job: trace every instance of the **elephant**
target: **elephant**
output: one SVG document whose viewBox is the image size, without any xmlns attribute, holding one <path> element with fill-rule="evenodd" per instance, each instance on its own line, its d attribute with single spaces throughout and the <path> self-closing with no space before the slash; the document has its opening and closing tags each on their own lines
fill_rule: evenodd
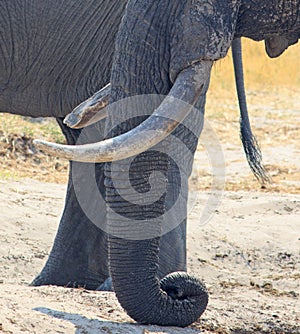
<svg viewBox="0 0 300 334">
<path fill-rule="evenodd" d="M 102 231 L 89 219 L 78 200 L 74 185 L 85 187 L 87 176 L 83 173 L 78 175 L 73 171 L 89 165 L 75 155 L 80 146 L 65 149 L 59 146 L 60 153 L 71 160 L 69 180 L 65 206 L 53 247 L 45 266 L 32 285 L 50 284 L 69 286 L 83 286 L 89 289 L 96 289 L 112 277 L 114 290 L 123 307 L 137 322 L 185 326 L 196 320 L 206 307 L 208 297 L 204 285 L 186 274 L 186 219 L 180 220 L 173 216 L 175 228 L 160 237 L 161 226 L 160 217 L 173 204 L 181 186 L 178 182 L 180 171 L 168 157 L 167 139 L 152 138 L 149 145 L 145 137 L 139 139 L 139 143 L 147 144 L 131 165 L 132 184 L 145 198 L 150 186 L 149 181 L 153 174 L 155 183 L 158 176 L 154 173 L 159 166 L 159 193 L 166 193 L 151 205 L 136 206 L 118 195 L 112 181 L 112 165 L 102 153 L 112 152 L 109 145 L 119 143 L 115 138 L 128 130 L 127 142 L 139 135 L 130 131 L 137 126 L 155 120 L 156 127 L 164 127 L 161 117 L 168 122 L 166 129 L 187 146 L 190 153 L 194 153 L 201 132 L 206 93 L 209 83 L 209 74 L 213 62 L 225 56 L 230 45 L 243 36 L 265 41 L 268 54 L 275 57 L 298 40 L 299 26 L 296 1 L 289 2 L 275 1 L 262 8 L 261 2 L 252 1 L 250 5 L 240 0 L 225 1 L 220 4 L 214 0 L 199 1 L 191 0 L 178 2 L 134 0 L 126 1 L 91 0 L 85 1 L 23 1 L 9 0 L 1 2 L 0 111 L 35 117 L 56 117 L 69 145 L 83 144 L 106 139 L 104 151 L 98 146 L 94 155 L 99 160 L 94 169 L 99 190 L 107 203 L 98 208 L 98 220 L 107 222 L 110 231 L 127 230 L 132 234 L 128 226 L 120 224 L 119 216 L 147 222 L 140 227 L 156 237 L 140 240 L 125 239 Z M 130 113 L 121 109 L 126 121 L 121 127 L 115 114 L 105 120 L 90 126 L 84 131 L 68 128 L 62 119 L 77 105 L 111 81 L 110 104 L 141 94 L 169 95 L 169 101 L 177 97 L 198 108 L 188 116 L 174 108 L 181 116 L 175 115 L 175 124 L 162 112 L 149 117 L 128 119 Z M 250 130 L 246 112 L 241 112 L 241 134 L 247 156 L 258 176 L 264 179 L 259 152 Z M 186 183 L 192 167 L 192 158 L 182 155 L 181 159 L 186 163 L 182 182 Z M 122 159 L 120 165 L 114 163 L 114 179 L 122 181 Z M 186 211 L 187 189 L 182 195 L 183 211 Z M 125 158 L 137 145 L 133 145 L 118 157 Z M 40 146 L 46 151 L 48 146 L 40 142 Z M 113 158 L 119 152 L 113 147 Z M 155 99 L 152 109 L 159 107 Z M 163 107 L 169 109 L 164 99 Z M 148 151 L 155 144 L 156 150 Z"/>
<path fill-rule="evenodd" d="M 27 1 L 7 0 L 0 3 L 1 22 L 0 31 L 2 37 L 0 45 L 0 111 L 32 117 L 55 117 L 66 138 L 68 144 L 91 142 L 97 135 L 99 140 L 103 139 L 105 124 L 100 122 L 89 127 L 89 132 L 78 129 L 72 129 L 65 124 L 64 118 L 79 104 L 110 81 L 116 36 L 127 1 L 97 0 L 68 0 L 62 1 L 35 0 Z M 65 205 L 55 240 L 47 262 L 39 275 L 33 280 L 32 285 L 37 286 L 50 284 L 59 286 L 84 287 L 88 289 L 111 289 L 108 259 L 107 234 L 94 225 L 81 207 L 74 187 L 74 171 L 86 164 L 71 161 Z M 186 271 L 185 224 L 164 236 L 161 248 L 161 259 L 166 258 L 160 267 L 160 277 L 177 270 Z M 99 190 L 104 196 L 104 164 L 98 163 L 95 168 Z M 99 216 L 99 221 L 106 221 L 106 207 L 102 206 Z M 83 174 L 75 180 L 83 188 L 86 180 Z M 174 245 L 174 252 L 169 252 L 170 245 Z"/>
<path fill-rule="evenodd" d="M 272 57 L 278 56 L 289 46 L 297 42 L 300 34 L 299 0 L 288 1 L 204 0 L 169 1 L 129 0 L 117 34 L 110 81 L 111 86 L 109 95 L 108 116 L 105 120 L 105 139 L 92 144 L 67 146 L 36 140 L 37 147 L 52 154 L 74 161 L 104 164 L 104 183 L 107 219 L 109 270 L 116 295 L 121 305 L 132 318 L 140 323 L 179 326 L 186 326 L 197 320 L 204 311 L 208 301 L 207 291 L 201 282 L 185 273 L 185 261 L 176 257 L 175 253 L 178 249 L 178 237 L 170 237 L 169 252 L 175 260 L 171 268 L 174 272 L 162 278 L 162 264 L 170 261 L 163 258 L 166 236 L 163 232 L 168 223 L 174 227 L 170 234 L 185 230 L 186 219 L 172 212 L 173 206 L 180 191 L 182 211 L 186 212 L 188 191 L 184 186 L 191 172 L 196 145 L 202 129 L 206 93 L 209 86 L 210 73 L 214 62 L 226 56 L 231 45 L 237 38 L 246 37 L 257 41 L 265 40 L 267 53 Z M 263 180 L 267 179 L 260 161 L 260 153 L 255 147 L 255 140 L 249 130 L 247 114 L 241 117 L 241 134 L 246 153 L 254 171 Z M 154 101 L 135 97 L 154 95 L 160 96 Z M 183 150 L 181 144 L 170 149 L 173 142 L 182 142 L 189 150 Z M 179 169 L 174 164 L 174 158 L 184 162 Z M 146 113 L 136 114 L 141 109 L 147 109 Z"/>
</svg>

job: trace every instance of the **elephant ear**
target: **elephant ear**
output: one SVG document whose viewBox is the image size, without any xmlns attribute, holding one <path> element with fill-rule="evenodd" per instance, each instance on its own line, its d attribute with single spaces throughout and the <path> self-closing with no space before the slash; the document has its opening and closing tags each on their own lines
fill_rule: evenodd
<svg viewBox="0 0 300 334">
<path fill-rule="evenodd" d="M 294 36 L 284 36 L 276 35 L 265 39 L 265 46 L 266 52 L 270 58 L 274 58 L 280 56 L 289 46 L 297 43 L 298 41 L 298 36 L 292 37 Z"/>
<path fill-rule="evenodd" d="M 188 0 L 183 2 L 182 9 L 172 28 L 170 71 L 170 78 L 173 83 L 179 72 L 183 69 L 200 60 L 216 60 L 225 57 L 232 42 L 238 14 L 240 0 Z"/>
</svg>

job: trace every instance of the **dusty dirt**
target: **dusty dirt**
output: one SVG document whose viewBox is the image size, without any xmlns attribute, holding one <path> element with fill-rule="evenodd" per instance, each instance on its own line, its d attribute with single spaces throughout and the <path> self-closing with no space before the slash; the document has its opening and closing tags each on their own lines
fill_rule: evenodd
<svg viewBox="0 0 300 334">
<path fill-rule="evenodd" d="M 60 288 L 52 286 L 48 287 L 33 288 L 27 286 L 42 267 L 50 250 L 62 208 L 65 189 L 64 185 L 44 183 L 28 179 L 20 181 L 0 181 L 1 210 L 0 215 L 0 283 L 0 320 L 2 333 L 144 333 L 294 333 L 300 333 L 300 195 L 282 194 L 267 194 L 259 192 L 225 192 L 222 201 L 210 222 L 202 226 L 198 221 L 209 193 L 203 192 L 193 192 L 191 199 L 192 205 L 189 216 L 188 255 L 189 272 L 204 280 L 209 290 L 210 298 L 209 305 L 202 318 L 188 329 L 165 328 L 138 326 L 132 322 L 119 305 L 113 293 L 94 292 L 81 289 Z"/>
</svg>

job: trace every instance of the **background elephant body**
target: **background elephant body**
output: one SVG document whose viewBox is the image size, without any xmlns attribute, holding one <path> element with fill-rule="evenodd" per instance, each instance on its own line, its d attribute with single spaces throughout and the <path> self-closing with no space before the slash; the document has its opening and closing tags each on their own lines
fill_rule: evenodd
<svg viewBox="0 0 300 334">
<path fill-rule="evenodd" d="M 82 1 L 78 0 L 52 1 L 42 0 L 25 1 L 8 0 L 0 2 L 0 111 L 35 117 L 56 117 L 68 144 L 76 144 L 81 131 L 69 129 L 61 120 L 78 104 L 100 88 L 109 82 L 116 34 L 126 3 L 125 1 L 97 0 Z M 79 205 L 74 189 L 72 178 L 70 177 L 67 191 L 65 208 L 54 244 L 48 260 L 40 275 L 34 280 L 33 285 L 52 284 L 67 286 L 84 286 L 94 290 L 108 277 L 106 235 L 89 220 Z M 90 136 L 81 136 L 81 142 L 103 138 L 103 126 L 99 124 L 91 129 Z M 103 182 L 103 168 L 100 164 L 96 166 L 97 181 L 100 187 Z M 99 220 L 105 220 L 105 207 L 99 216 Z M 72 162 L 70 168 L 71 176 L 75 163 Z M 79 181 L 84 185 L 85 180 L 83 176 Z"/>
<path fill-rule="evenodd" d="M 114 46 L 114 40 L 125 5 L 124 1 L 93 0 L 81 1 L 70 0 L 64 1 L 26 1 L 9 0 L 1 1 L 0 8 L 1 23 L 0 28 L 1 35 L 0 48 L 0 111 L 36 117 L 44 116 L 63 117 L 82 101 L 109 82 Z"/>
</svg>

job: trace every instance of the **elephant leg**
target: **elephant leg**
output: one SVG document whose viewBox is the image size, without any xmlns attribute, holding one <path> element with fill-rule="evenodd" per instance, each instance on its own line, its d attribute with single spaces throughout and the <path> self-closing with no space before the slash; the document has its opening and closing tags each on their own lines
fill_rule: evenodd
<svg viewBox="0 0 300 334">
<path fill-rule="evenodd" d="M 54 285 L 76 287 L 80 286 L 89 289 L 96 289 L 108 278 L 107 241 L 107 234 L 95 225 L 86 215 L 80 204 L 76 191 L 76 187 L 84 187 L 86 182 L 86 177 L 83 175 L 74 176 L 74 169 L 85 165 L 83 164 L 71 162 L 70 167 L 69 181 L 67 190 L 65 206 L 54 243 L 48 259 L 40 274 L 36 277 L 32 283 L 33 286 L 48 285 Z M 63 131 L 67 140 L 68 144 L 75 144 L 81 131 L 78 130 L 71 130 L 64 125 L 59 118 L 58 122 Z M 97 164 L 95 167 L 95 173 L 99 190 L 103 192 L 103 164 Z M 105 221 L 106 217 L 105 206 L 97 211 L 99 221 Z M 74 182 L 78 184 L 74 188 Z"/>
</svg>

